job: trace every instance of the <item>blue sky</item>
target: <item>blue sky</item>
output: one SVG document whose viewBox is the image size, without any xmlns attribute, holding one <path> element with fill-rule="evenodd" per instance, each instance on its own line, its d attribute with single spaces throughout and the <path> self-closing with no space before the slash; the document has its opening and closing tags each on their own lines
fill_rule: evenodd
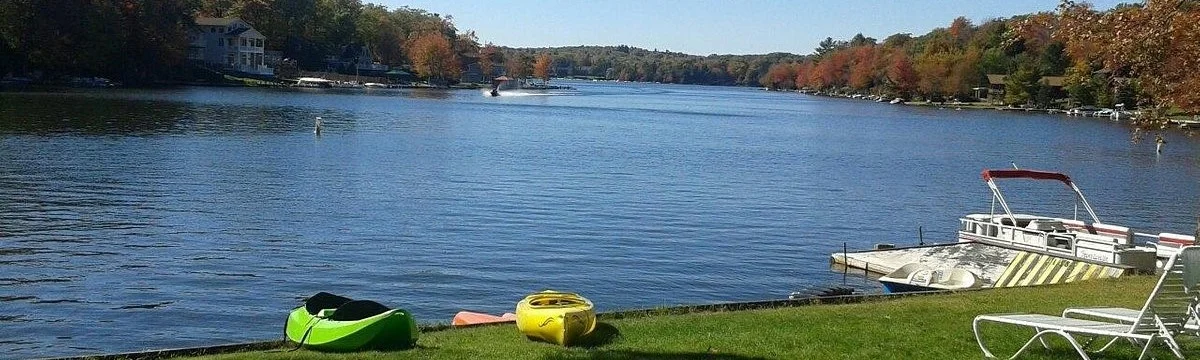
<svg viewBox="0 0 1200 360">
<path fill-rule="evenodd" d="M 453 17 L 459 30 L 475 30 L 481 42 L 514 47 L 532 47 L 623 44 L 649 49 L 667 50 L 697 55 L 720 54 L 760 54 L 772 52 L 810 53 L 823 38 L 848 39 L 858 33 L 881 40 L 892 34 L 905 32 L 920 36 L 937 27 L 946 27 L 955 17 L 964 16 L 977 24 L 987 19 L 1043 11 L 1053 11 L 1059 2 L 1054 0 L 982 0 L 944 1 L 922 0 L 889 1 L 847 0 L 843 1 L 709 0 L 566 0 L 562 1 L 536 0 L 463 1 L 459 0 L 363 0 L 393 8 L 407 6 Z M 1091 2 L 1099 9 L 1108 9 L 1122 1 L 1099 0 Z"/>
</svg>

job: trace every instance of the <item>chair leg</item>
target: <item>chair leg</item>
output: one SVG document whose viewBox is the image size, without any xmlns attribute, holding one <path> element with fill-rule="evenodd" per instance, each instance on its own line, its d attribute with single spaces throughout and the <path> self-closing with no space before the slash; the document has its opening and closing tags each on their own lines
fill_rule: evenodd
<svg viewBox="0 0 1200 360">
<path fill-rule="evenodd" d="M 1050 349 L 1049 345 L 1046 342 L 1044 338 L 1042 338 L 1038 337 L 1038 340 L 1044 349 Z M 1036 338 L 1036 335 L 1043 331 L 1041 328 L 1035 327 L 1034 326 L 1035 336 Z"/>
<path fill-rule="evenodd" d="M 986 358 L 996 358 L 986 347 L 980 334 L 979 329 L 979 324 L 980 322 L 978 318 L 973 321 L 973 331 L 978 344 L 983 353 Z"/>
<path fill-rule="evenodd" d="M 1139 355 L 1138 360 L 1141 360 L 1145 358 L 1150 348 L 1154 343 L 1157 338 L 1153 337 L 1150 340 L 1146 341 L 1146 343 Z M 1172 351 L 1174 351 L 1173 348 Z"/>
<path fill-rule="evenodd" d="M 1082 346 L 1069 334 L 1060 330 L 1040 330 L 1030 339 L 1015 353 L 1007 359 L 1012 360 L 1016 358 L 1028 348 L 1036 341 L 1045 346 L 1042 337 L 1049 334 L 1057 334 L 1065 338 L 1077 352 L 1083 360 L 1091 360 Z M 977 318 L 973 323 L 973 331 L 981 350 L 986 358 L 997 358 L 985 346 L 979 331 L 979 321 Z"/>
<path fill-rule="evenodd" d="M 1163 336 L 1161 339 L 1168 347 L 1177 358 L 1181 359 L 1185 359 L 1185 356 L 1183 355 L 1181 346 L 1178 343 L 1173 337 Z"/>
<path fill-rule="evenodd" d="M 1049 334 L 1058 334 L 1067 340 L 1077 352 L 1083 360 L 1091 360 L 1084 348 L 1067 332 L 1060 330 L 1043 330 L 1039 332 L 1011 357 L 1008 359 L 1010 360 L 1014 359 L 1029 347 L 1035 340 L 1044 343 L 1042 341 L 1042 337 Z"/>
</svg>

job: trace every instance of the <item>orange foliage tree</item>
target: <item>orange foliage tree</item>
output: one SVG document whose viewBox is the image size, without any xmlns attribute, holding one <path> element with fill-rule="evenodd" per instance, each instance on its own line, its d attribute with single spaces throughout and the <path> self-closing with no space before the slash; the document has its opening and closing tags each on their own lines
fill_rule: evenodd
<svg viewBox="0 0 1200 360">
<path fill-rule="evenodd" d="M 1148 0 L 1140 6 L 1126 6 L 1102 13 L 1095 12 L 1085 3 L 1079 4 L 1065 0 L 1059 8 L 1060 29 L 1054 34 L 1067 44 L 1066 48 L 1070 55 L 1078 59 L 1089 59 L 1097 62 L 1113 76 L 1126 76 L 1136 78 L 1144 91 L 1151 96 L 1152 106 L 1157 109 L 1150 125 L 1164 126 L 1161 115 L 1171 104 L 1187 112 L 1200 112 L 1200 74 L 1200 3 L 1187 0 Z"/>
<path fill-rule="evenodd" d="M 902 50 L 898 50 L 892 52 L 891 59 L 891 63 L 887 70 L 887 77 L 892 86 L 901 96 L 910 97 L 912 92 L 916 89 L 918 78 L 917 74 L 907 54 Z"/>
<path fill-rule="evenodd" d="M 876 47 L 872 45 L 862 46 L 851 49 L 852 53 L 851 64 L 849 68 L 848 85 L 857 90 L 864 90 L 870 88 L 875 80 L 876 70 L 876 58 L 877 54 Z"/>
<path fill-rule="evenodd" d="M 791 89 L 796 87 L 796 75 L 797 65 L 788 63 L 773 64 L 764 77 L 760 79 L 760 83 L 765 87 L 772 89 Z"/>
<path fill-rule="evenodd" d="M 428 79 L 432 82 L 444 82 L 449 79 L 456 78 L 461 74 L 459 62 L 450 41 L 439 32 L 423 32 L 410 40 L 407 44 L 409 59 L 418 75 Z"/>
<path fill-rule="evenodd" d="M 812 78 L 815 66 L 812 61 L 807 61 L 802 64 L 798 65 L 796 69 L 796 76 L 794 83 L 798 88 L 802 88 L 809 87 L 811 76 Z"/>
<path fill-rule="evenodd" d="M 545 82 L 548 82 L 550 77 L 550 71 L 552 60 L 549 54 L 541 53 L 537 57 L 534 63 L 533 70 L 533 77 L 541 79 Z"/>
</svg>

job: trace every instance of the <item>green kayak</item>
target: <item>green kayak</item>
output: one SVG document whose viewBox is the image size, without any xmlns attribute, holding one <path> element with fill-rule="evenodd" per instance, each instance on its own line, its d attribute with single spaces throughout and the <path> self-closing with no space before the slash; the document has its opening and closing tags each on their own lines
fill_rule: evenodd
<svg viewBox="0 0 1200 360">
<path fill-rule="evenodd" d="M 413 316 L 403 309 L 391 309 L 374 301 L 364 300 L 355 300 L 323 292 L 320 292 L 306 300 L 305 305 L 292 310 L 286 322 L 285 332 L 287 339 L 310 349 L 325 351 L 354 351 L 368 349 L 405 349 L 413 347 L 417 340 L 418 331 Z"/>
</svg>

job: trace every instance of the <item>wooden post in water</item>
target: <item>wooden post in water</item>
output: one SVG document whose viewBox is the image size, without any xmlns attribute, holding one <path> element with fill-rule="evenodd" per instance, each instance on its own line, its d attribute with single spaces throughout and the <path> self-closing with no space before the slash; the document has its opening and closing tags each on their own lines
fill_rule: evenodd
<svg viewBox="0 0 1200 360">
<path fill-rule="evenodd" d="M 847 255 L 847 243 L 843 241 L 843 285 L 846 285 L 847 281 L 847 275 L 849 268 L 849 263 Z"/>
<path fill-rule="evenodd" d="M 922 246 L 923 246 L 923 230 L 922 226 L 919 226 L 918 229 L 919 241 L 919 245 Z"/>
<path fill-rule="evenodd" d="M 864 264 L 863 283 L 867 283 L 867 282 L 869 275 L 869 264 L 868 262 L 864 262 Z"/>
</svg>

